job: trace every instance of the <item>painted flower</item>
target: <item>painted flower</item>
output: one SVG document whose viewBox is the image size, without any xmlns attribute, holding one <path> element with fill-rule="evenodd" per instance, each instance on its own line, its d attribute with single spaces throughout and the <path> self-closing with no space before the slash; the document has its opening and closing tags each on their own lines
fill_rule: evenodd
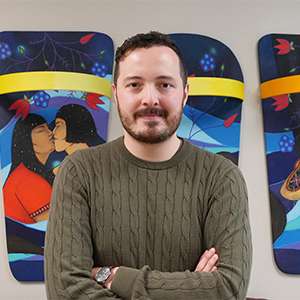
<svg viewBox="0 0 300 300">
<path fill-rule="evenodd" d="M 98 98 L 102 95 L 95 93 L 87 93 L 86 96 L 87 105 L 92 109 L 97 110 L 99 109 L 97 105 L 98 104 L 104 104 L 104 102 L 100 99 Z"/>
<path fill-rule="evenodd" d="M 284 39 L 276 39 L 276 41 L 280 44 L 278 44 L 273 47 L 278 49 L 280 50 L 276 53 L 279 55 L 283 55 L 288 54 L 291 50 L 295 50 L 294 46 L 293 41 L 289 42 L 288 40 Z"/>
<path fill-rule="evenodd" d="M 13 104 L 10 105 L 8 109 L 11 110 L 16 110 L 16 117 L 21 116 L 23 120 L 26 118 L 29 113 L 30 109 L 30 103 L 26 97 L 24 99 L 20 99 L 16 100 Z"/>
<path fill-rule="evenodd" d="M 283 95 L 282 95 L 271 97 L 275 100 L 273 104 L 271 105 L 275 107 L 275 111 L 280 111 L 288 107 L 290 100 L 288 93 Z"/>
</svg>

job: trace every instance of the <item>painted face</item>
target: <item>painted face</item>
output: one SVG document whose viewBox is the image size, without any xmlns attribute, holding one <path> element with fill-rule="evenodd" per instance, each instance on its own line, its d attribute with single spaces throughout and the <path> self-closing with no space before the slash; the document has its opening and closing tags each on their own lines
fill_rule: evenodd
<svg viewBox="0 0 300 300">
<path fill-rule="evenodd" d="M 71 145 L 71 143 L 68 143 L 66 140 L 67 133 L 66 124 L 65 120 L 64 120 L 61 118 L 56 118 L 55 123 L 55 127 L 53 131 L 54 138 L 55 150 L 58 152 L 64 151 L 65 149 Z"/>
<path fill-rule="evenodd" d="M 158 143 L 164 141 L 174 134 L 179 125 L 181 119 L 183 107 L 187 99 L 187 87 L 183 86 L 180 70 L 179 59 L 173 50 L 164 46 L 156 46 L 149 48 L 140 48 L 132 51 L 119 63 L 119 75 L 116 86 L 112 86 L 121 121 L 126 132 L 137 140 L 147 143 Z"/>
<path fill-rule="evenodd" d="M 39 125 L 32 130 L 31 135 L 33 147 L 34 152 L 37 154 L 48 154 L 55 150 L 54 149 L 53 135 L 51 131 L 46 123 Z"/>
</svg>

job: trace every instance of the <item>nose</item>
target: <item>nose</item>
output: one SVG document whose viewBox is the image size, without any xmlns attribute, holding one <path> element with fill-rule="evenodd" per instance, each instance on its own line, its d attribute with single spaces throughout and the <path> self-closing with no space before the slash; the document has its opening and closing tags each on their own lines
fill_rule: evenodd
<svg viewBox="0 0 300 300">
<path fill-rule="evenodd" d="M 142 105 L 147 106 L 156 106 L 158 105 L 160 100 L 160 96 L 158 91 L 156 87 L 152 85 L 146 85 L 143 90 L 143 91 L 141 95 L 141 101 Z"/>
<path fill-rule="evenodd" d="M 54 133 L 49 129 L 48 128 L 48 132 L 49 138 L 53 138 Z"/>
</svg>

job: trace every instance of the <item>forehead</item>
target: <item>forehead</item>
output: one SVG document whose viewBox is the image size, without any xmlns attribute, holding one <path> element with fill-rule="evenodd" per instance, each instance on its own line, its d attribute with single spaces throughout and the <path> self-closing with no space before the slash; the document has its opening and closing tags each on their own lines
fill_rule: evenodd
<svg viewBox="0 0 300 300">
<path fill-rule="evenodd" d="M 58 117 L 55 119 L 55 123 L 65 123 L 65 120 L 61 118 Z"/>
<path fill-rule="evenodd" d="M 47 124 L 46 123 L 42 123 L 44 124 L 41 124 L 37 126 L 32 129 L 32 132 L 41 130 L 42 129 L 48 128 Z"/>
<path fill-rule="evenodd" d="M 171 48 L 164 46 L 155 46 L 148 48 L 138 48 L 130 52 L 120 61 L 119 66 L 119 77 L 134 76 L 167 76 L 180 77 L 180 64 L 179 59 L 177 55 Z"/>
</svg>

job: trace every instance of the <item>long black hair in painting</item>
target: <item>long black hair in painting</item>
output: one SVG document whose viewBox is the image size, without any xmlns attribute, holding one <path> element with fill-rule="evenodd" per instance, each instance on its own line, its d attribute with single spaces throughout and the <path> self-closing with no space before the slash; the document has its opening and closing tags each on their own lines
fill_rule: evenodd
<svg viewBox="0 0 300 300">
<path fill-rule="evenodd" d="M 46 123 L 45 119 L 39 115 L 35 114 L 30 114 L 24 119 L 19 119 L 16 124 L 13 132 L 12 143 L 12 163 L 9 175 L 22 163 L 30 170 L 40 175 L 52 185 L 54 178 L 54 174 L 50 171 L 45 168 L 45 167 L 37 158 L 34 151 L 33 146 L 31 135 L 33 129 L 38 126 L 42 124 Z"/>
<path fill-rule="evenodd" d="M 56 118 L 62 118 L 66 123 L 66 130 L 67 132 L 66 137 L 66 141 L 70 143 L 85 143 L 89 146 L 93 146 L 104 143 L 106 142 L 98 135 L 96 127 L 92 116 L 88 109 L 80 105 L 74 104 L 67 104 L 69 105 L 62 106 L 56 114 Z"/>
</svg>

